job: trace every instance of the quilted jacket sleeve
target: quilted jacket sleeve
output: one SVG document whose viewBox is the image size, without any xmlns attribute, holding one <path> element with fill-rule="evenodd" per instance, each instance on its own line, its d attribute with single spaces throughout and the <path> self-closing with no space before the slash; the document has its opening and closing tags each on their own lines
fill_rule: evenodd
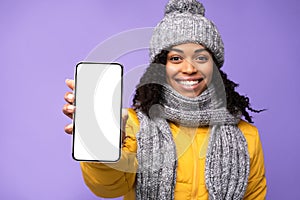
<svg viewBox="0 0 300 200">
<path fill-rule="evenodd" d="M 253 143 L 254 143 L 254 151 L 253 156 L 251 159 L 250 173 L 248 181 L 248 185 L 244 198 L 244 200 L 263 200 L 266 198 L 267 186 L 265 174 L 264 159 L 262 147 L 258 132 L 256 128 L 255 129 L 255 139 Z"/>
<path fill-rule="evenodd" d="M 122 155 L 120 160 L 116 163 L 110 164 L 91 162 L 80 162 L 83 177 L 86 184 L 93 193 L 98 196 L 106 198 L 112 198 L 122 196 L 126 194 L 134 188 L 135 180 L 135 174 L 137 166 L 136 153 L 136 140 L 135 136 L 137 129 L 136 125 L 137 121 L 133 117 L 134 117 L 132 112 L 133 111 L 129 112 L 129 117 L 126 124 L 126 137 L 122 149 Z"/>
</svg>

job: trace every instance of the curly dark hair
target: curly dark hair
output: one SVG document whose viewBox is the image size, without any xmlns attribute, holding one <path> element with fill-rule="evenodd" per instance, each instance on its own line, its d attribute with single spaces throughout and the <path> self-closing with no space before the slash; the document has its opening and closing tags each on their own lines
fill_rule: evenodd
<svg viewBox="0 0 300 200">
<path fill-rule="evenodd" d="M 162 84 L 166 82 L 166 74 L 165 65 L 167 61 L 167 57 L 168 51 L 164 49 L 161 53 L 156 56 L 154 60 L 146 70 L 146 71 L 140 79 L 140 81 L 136 88 L 135 94 L 133 100 L 133 108 L 140 110 L 149 116 L 149 111 L 152 105 L 159 104 L 163 103 L 163 88 Z M 228 79 L 227 74 L 220 69 L 221 68 L 216 67 L 218 70 L 223 82 L 225 88 L 227 108 L 231 114 L 235 114 L 240 111 L 244 117 L 249 123 L 253 123 L 252 117 L 248 112 L 248 110 L 255 113 L 258 113 L 266 109 L 258 110 L 254 109 L 250 106 L 250 102 L 248 96 L 240 95 L 235 89 L 240 85 Z"/>
</svg>

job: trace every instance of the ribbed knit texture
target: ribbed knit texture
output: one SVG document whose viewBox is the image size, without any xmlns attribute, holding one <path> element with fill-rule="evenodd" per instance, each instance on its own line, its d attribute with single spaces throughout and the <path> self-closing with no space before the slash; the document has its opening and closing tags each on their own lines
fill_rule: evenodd
<svg viewBox="0 0 300 200">
<path fill-rule="evenodd" d="M 167 119 L 168 120 L 183 126 L 193 127 L 210 126 L 210 135 L 206 158 L 205 177 L 210 200 L 223 200 L 242 199 L 246 190 L 249 172 L 250 164 L 246 139 L 237 126 L 240 119 L 240 115 L 234 116 L 229 113 L 226 108 L 219 107 L 219 102 L 214 97 L 214 88 L 207 88 L 201 95 L 195 98 L 190 98 L 182 96 L 170 86 L 164 85 L 164 99 L 163 107 L 158 106 L 154 106 L 152 114 L 149 117 L 143 113 L 138 111 L 138 116 L 140 123 L 140 130 L 137 135 L 138 150 L 137 151 L 138 166 L 136 192 L 136 196 L 137 200 L 152 200 L 157 199 L 164 200 L 170 200 L 174 199 L 174 190 L 176 182 L 176 172 L 177 166 L 176 149 Z"/>
<path fill-rule="evenodd" d="M 159 54 L 162 50 L 167 50 L 167 48 L 177 45 L 190 42 L 199 44 L 203 45 L 213 53 L 217 66 L 220 67 L 224 64 L 224 45 L 221 37 L 214 23 L 205 17 L 204 18 L 205 10 L 202 4 L 195 0 L 170 0 L 165 9 L 165 14 L 164 18 L 160 21 L 154 30 L 150 43 L 150 58 L 151 62 L 154 60 L 155 56 Z"/>
</svg>

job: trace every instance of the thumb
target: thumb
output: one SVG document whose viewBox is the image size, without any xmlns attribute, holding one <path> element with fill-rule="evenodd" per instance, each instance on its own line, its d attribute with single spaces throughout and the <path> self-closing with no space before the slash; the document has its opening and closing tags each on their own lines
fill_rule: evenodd
<svg viewBox="0 0 300 200">
<path fill-rule="evenodd" d="M 123 132 L 125 129 L 126 124 L 128 117 L 128 113 L 127 109 L 122 109 L 122 125 L 121 123 L 122 127 Z"/>
<path fill-rule="evenodd" d="M 123 143 L 126 136 L 126 134 L 125 130 L 126 124 L 128 117 L 128 113 L 127 109 L 122 109 L 122 122 L 121 126 L 122 138 L 122 143 Z"/>
<path fill-rule="evenodd" d="M 65 82 L 68 87 L 72 90 L 74 90 L 75 85 L 75 81 L 71 79 L 66 79 Z"/>
</svg>

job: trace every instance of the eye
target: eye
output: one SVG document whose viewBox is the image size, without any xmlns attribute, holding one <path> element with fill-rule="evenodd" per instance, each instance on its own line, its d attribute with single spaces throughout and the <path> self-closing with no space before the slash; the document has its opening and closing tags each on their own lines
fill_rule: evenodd
<svg viewBox="0 0 300 200">
<path fill-rule="evenodd" d="M 170 58 L 170 60 L 177 61 L 181 59 L 179 56 L 174 56 Z"/>
<path fill-rule="evenodd" d="M 199 55 L 201 56 L 197 56 L 195 59 L 197 62 L 204 63 L 208 61 L 210 59 L 208 57 L 204 55 Z"/>
<path fill-rule="evenodd" d="M 169 59 L 172 63 L 179 63 L 184 59 L 182 57 L 177 55 L 172 55 L 174 56 L 170 56 Z"/>
</svg>

